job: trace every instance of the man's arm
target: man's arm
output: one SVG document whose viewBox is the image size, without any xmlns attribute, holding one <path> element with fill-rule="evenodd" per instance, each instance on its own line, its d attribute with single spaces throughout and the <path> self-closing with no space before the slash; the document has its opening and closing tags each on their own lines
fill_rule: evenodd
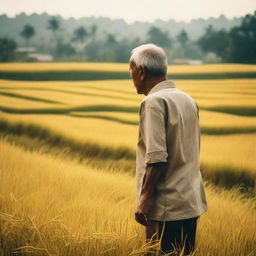
<svg viewBox="0 0 256 256">
<path fill-rule="evenodd" d="M 199 125 L 199 131 L 200 129 L 201 130 L 200 125 L 200 117 L 199 112 L 200 110 L 198 104 L 195 102 L 197 109 L 197 113 Z M 199 150 L 200 152 L 201 144 L 201 135 L 200 137 L 201 132 L 201 131 L 200 131 L 199 138 Z"/>
<path fill-rule="evenodd" d="M 146 170 L 143 178 L 141 192 L 137 207 L 136 206 L 135 217 L 136 221 L 143 225 L 148 225 L 147 216 L 152 205 L 156 190 L 156 186 L 160 181 L 165 176 L 167 168 L 167 161 L 168 155 L 167 151 L 166 134 L 165 111 L 162 107 L 163 103 L 156 102 L 153 105 L 151 101 L 147 102 L 146 100 L 143 111 L 141 112 L 142 120 L 140 124 L 141 134 L 143 142 L 144 141 L 146 150 L 145 155 Z"/>
<path fill-rule="evenodd" d="M 165 162 L 158 162 L 156 163 L 152 163 L 147 165 L 145 174 L 143 178 L 143 182 L 142 187 L 140 199 L 138 203 L 137 208 L 135 212 L 135 217 L 136 221 L 143 225 L 148 225 L 147 218 L 147 214 L 148 214 L 153 202 L 154 197 L 156 192 L 156 185 L 165 177 L 167 169 L 167 163 Z"/>
</svg>

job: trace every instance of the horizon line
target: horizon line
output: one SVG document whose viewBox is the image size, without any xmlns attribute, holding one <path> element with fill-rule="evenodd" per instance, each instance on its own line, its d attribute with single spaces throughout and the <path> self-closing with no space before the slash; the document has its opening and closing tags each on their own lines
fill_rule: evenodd
<svg viewBox="0 0 256 256">
<path fill-rule="evenodd" d="M 45 15 L 56 17 L 60 17 L 67 20 L 70 19 L 78 20 L 84 18 L 93 18 L 97 19 L 102 18 L 106 18 L 112 20 L 122 20 L 128 24 L 139 23 L 153 23 L 159 20 L 162 21 L 168 22 L 169 21 L 174 21 L 178 23 L 191 23 L 192 21 L 201 20 L 218 19 L 223 16 L 225 19 L 229 20 L 236 19 L 240 19 L 245 16 L 249 14 L 253 14 L 254 12 L 243 15 L 238 17 L 239 16 L 228 17 L 224 14 L 220 14 L 219 16 L 213 17 L 215 16 L 210 16 L 207 18 L 197 17 L 199 18 L 192 18 L 188 21 L 183 20 L 179 20 L 172 18 L 167 19 L 163 19 L 157 18 L 153 20 L 139 20 L 129 21 L 122 17 L 112 17 L 100 15 L 83 16 L 77 17 L 71 16 L 67 17 L 61 14 L 51 14 L 45 11 L 40 13 L 36 12 L 28 13 L 24 11 L 12 15 L 5 13 L 0 13 L 0 16 L 6 16 L 9 18 L 15 18 L 23 14 L 27 16 L 38 15 Z"/>
</svg>

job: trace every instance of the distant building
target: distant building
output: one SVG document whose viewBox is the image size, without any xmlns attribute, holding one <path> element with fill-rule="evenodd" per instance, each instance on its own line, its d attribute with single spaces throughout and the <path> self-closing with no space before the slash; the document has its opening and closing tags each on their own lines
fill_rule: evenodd
<svg viewBox="0 0 256 256">
<path fill-rule="evenodd" d="M 203 62 L 202 60 L 188 59 L 174 59 L 173 62 L 173 64 L 184 64 L 195 65 L 199 65 L 203 63 Z"/>
<path fill-rule="evenodd" d="M 34 47 L 20 47 L 16 49 L 16 52 L 19 53 L 24 53 L 25 54 L 32 53 L 36 52 L 37 49 Z"/>
<path fill-rule="evenodd" d="M 40 62 L 49 62 L 53 61 L 53 56 L 49 54 L 41 53 L 37 52 L 37 49 L 33 47 L 20 47 L 16 49 L 16 52 L 23 55 L 24 56 L 28 57 L 28 59 L 31 59 Z"/>
<path fill-rule="evenodd" d="M 53 56 L 49 54 L 37 53 L 29 53 L 28 56 L 29 57 L 37 59 L 37 61 L 42 62 L 49 62 L 53 61 Z"/>
</svg>

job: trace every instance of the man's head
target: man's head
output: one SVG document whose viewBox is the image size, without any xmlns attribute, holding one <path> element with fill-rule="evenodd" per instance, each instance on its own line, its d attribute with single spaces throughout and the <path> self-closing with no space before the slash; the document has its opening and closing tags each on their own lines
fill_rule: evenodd
<svg viewBox="0 0 256 256">
<path fill-rule="evenodd" d="M 161 81 L 166 79 L 167 69 L 168 64 L 166 55 L 163 49 L 153 44 L 145 44 L 140 46 L 133 49 L 131 53 L 130 64 L 130 74 L 138 93 L 141 94 L 145 94 L 156 84 Z"/>
</svg>

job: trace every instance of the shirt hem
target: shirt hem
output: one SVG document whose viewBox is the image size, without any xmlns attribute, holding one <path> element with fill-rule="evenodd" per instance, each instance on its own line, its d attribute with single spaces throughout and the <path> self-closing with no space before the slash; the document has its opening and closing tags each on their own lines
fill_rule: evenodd
<svg viewBox="0 0 256 256">
<path fill-rule="evenodd" d="M 190 215 L 180 216 L 173 218 L 168 218 L 168 216 L 165 212 L 163 215 L 164 216 L 163 218 L 159 217 L 152 217 L 148 216 L 149 221 L 150 220 L 159 221 L 172 221 L 181 220 L 188 219 L 192 218 L 199 217 L 205 213 L 206 211 L 207 213 L 207 209 L 206 209 L 201 212 L 196 214 L 195 213 Z"/>
</svg>

